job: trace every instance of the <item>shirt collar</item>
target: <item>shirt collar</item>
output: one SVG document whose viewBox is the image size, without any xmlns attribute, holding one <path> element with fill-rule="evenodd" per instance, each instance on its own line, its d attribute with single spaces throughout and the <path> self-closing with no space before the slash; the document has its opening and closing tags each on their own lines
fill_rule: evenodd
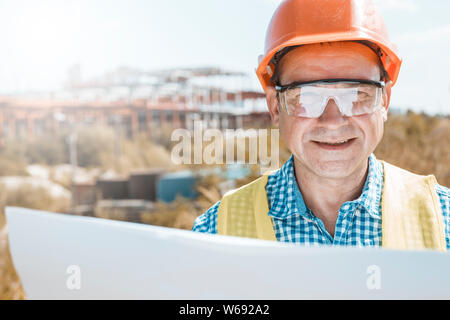
<svg viewBox="0 0 450 320">
<path fill-rule="evenodd" d="M 307 207 L 298 186 L 294 170 L 294 159 L 292 154 L 289 158 L 276 174 L 276 184 L 273 189 L 279 191 L 275 194 L 282 198 L 285 210 L 271 210 L 269 214 L 274 218 L 285 219 L 295 214 L 300 215 L 311 220 L 311 212 Z M 355 200 L 346 203 L 346 205 L 351 204 L 358 206 L 362 206 L 372 217 L 381 219 L 381 212 L 380 208 L 381 200 L 381 194 L 383 183 L 383 169 L 382 165 L 376 158 L 373 153 L 368 158 L 369 164 L 368 174 L 361 194 L 359 198 Z"/>
<path fill-rule="evenodd" d="M 374 154 L 371 154 L 369 158 L 369 169 L 365 184 L 362 191 L 361 196 L 357 199 L 353 201 L 363 206 L 371 216 L 381 219 L 381 196 L 383 185 L 383 167 L 381 163 L 377 160 Z"/>
</svg>

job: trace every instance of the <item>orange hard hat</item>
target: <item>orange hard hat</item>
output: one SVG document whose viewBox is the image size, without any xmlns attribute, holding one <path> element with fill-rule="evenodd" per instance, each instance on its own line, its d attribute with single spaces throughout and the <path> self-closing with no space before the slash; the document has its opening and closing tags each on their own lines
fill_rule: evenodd
<svg viewBox="0 0 450 320">
<path fill-rule="evenodd" d="M 276 10 L 269 25 L 266 36 L 265 49 L 265 55 L 259 56 L 259 65 L 256 72 L 265 92 L 267 86 L 271 84 L 271 78 L 275 69 L 275 65 L 273 59 L 274 55 L 284 48 L 288 47 L 315 43 L 341 41 L 359 41 L 365 43 L 376 51 L 392 85 L 396 82 L 400 69 L 402 61 L 397 52 L 396 46 L 390 42 L 386 26 L 381 15 L 371 0 L 284 0 Z"/>
</svg>

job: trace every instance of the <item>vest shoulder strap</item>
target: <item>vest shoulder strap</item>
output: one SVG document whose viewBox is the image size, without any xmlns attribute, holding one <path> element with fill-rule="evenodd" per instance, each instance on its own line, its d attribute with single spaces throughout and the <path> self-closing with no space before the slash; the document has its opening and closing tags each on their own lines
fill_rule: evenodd
<svg viewBox="0 0 450 320">
<path fill-rule="evenodd" d="M 443 217 L 441 208 L 438 196 L 435 190 L 435 186 L 437 182 L 433 175 L 425 176 L 417 175 L 382 161 L 384 171 L 384 181 L 382 195 L 382 245 L 384 248 L 404 250 L 411 250 L 434 249 L 442 251 L 446 251 L 446 246 Z"/>
<path fill-rule="evenodd" d="M 265 189 L 270 171 L 254 181 L 237 189 L 226 193 L 219 204 L 217 221 L 218 234 L 277 241 L 275 234 L 271 218 L 268 214 L 269 210 L 268 205 L 268 201 Z"/>
</svg>

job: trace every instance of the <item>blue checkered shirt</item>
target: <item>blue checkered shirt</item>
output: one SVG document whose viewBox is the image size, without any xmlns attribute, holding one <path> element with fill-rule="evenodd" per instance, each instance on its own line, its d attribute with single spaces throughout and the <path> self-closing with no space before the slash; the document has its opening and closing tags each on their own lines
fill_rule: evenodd
<svg viewBox="0 0 450 320">
<path fill-rule="evenodd" d="M 383 167 L 373 154 L 369 158 L 369 170 L 362 193 L 358 199 L 344 203 L 340 208 L 335 227 L 335 234 L 333 238 L 325 228 L 323 222 L 313 214 L 311 210 L 306 206 L 296 180 L 293 164 L 293 156 L 278 170 L 269 175 L 266 190 L 270 209 L 268 214 L 272 219 L 276 236 L 278 241 L 296 243 L 306 245 L 365 246 L 381 246 L 382 235 L 381 216 L 381 194 L 383 186 Z M 219 201 L 195 220 L 192 231 L 217 234 L 217 216 Z M 436 189 L 442 209 L 447 246 L 450 250 L 450 189 L 436 184 Z"/>
</svg>

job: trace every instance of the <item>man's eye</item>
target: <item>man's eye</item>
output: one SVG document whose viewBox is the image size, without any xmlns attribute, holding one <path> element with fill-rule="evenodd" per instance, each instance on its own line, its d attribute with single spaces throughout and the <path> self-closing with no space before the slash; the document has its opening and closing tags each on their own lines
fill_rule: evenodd
<svg viewBox="0 0 450 320">
<path fill-rule="evenodd" d="M 362 91 L 359 91 L 358 94 L 358 96 L 363 98 L 371 96 L 370 95 L 370 94 L 366 92 Z"/>
</svg>

